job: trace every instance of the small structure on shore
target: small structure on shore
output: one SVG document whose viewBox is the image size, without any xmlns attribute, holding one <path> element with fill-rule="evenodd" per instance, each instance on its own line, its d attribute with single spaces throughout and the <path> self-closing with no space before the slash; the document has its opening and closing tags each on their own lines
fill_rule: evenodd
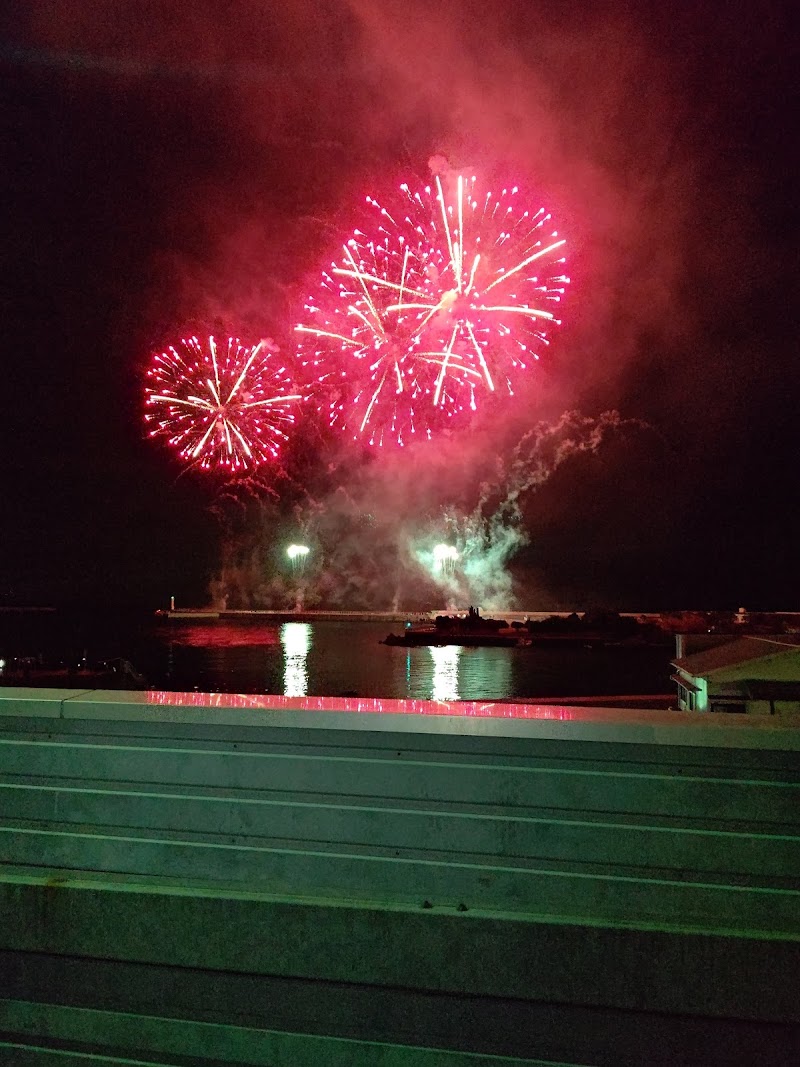
<svg viewBox="0 0 800 1067">
<path fill-rule="evenodd" d="M 678 702 L 681 710 L 773 715 L 800 712 L 800 634 L 780 634 L 743 636 L 731 635 L 680 635 L 677 639 L 676 658 L 672 661 L 676 671 L 670 678 L 678 686 Z"/>
</svg>

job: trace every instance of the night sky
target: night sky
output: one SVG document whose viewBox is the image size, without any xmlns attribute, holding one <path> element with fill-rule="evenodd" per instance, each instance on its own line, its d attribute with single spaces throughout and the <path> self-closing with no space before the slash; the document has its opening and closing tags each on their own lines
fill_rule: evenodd
<svg viewBox="0 0 800 1067">
<path fill-rule="evenodd" d="M 510 561 L 517 601 L 524 607 L 705 608 L 797 609 L 800 602 L 800 510 L 797 505 L 798 451 L 796 104 L 788 3 L 673 5 L 657 0 L 597 3 L 403 0 L 233 0 L 221 14 L 209 0 L 29 0 L 0 21 L 0 114 L 2 450 L 0 605 L 96 602 L 162 607 L 172 593 L 183 603 L 205 604 L 232 530 L 267 557 L 298 515 L 303 490 L 318 503 L 318 538 L 335 535 L 334 502 L 348 496 L 348 552 L 331 571 L 357 603 L 361 584 L 384 572 L 396 505 L 404 527 L 449 505 L 471 507 L 488 458 L 507 456 L 524 431 L 574 410 L 589 420 L 615 409 L 627 426 L 598 449 L 565 462 L 521 504 L 528 541 Z M 187 328 L 274 337 L 288 353 L 303 294 L 352 222 L 351 205 L 406 180 L 427 181 L 427 160 L 437 152 L 456 166 L 510 176 L 539 191 L 569 237 L 570 288 L 562 331 L 502 418 L 470 435 L 406 454 L 404 471 L 331 440 L 309 420 L 287 461 L 293 477 L 233 517 L 217 486 L 188 473 L 143 433 L 142 374 L 153 349 Z"/>
</svg>

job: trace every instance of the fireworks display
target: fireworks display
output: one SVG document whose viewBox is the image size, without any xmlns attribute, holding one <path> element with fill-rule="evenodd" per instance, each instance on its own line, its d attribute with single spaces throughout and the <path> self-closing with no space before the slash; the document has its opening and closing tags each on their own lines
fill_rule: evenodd
<svg viewBox="0 0 800 1067">
<path fill-rule="evenodd" d="M 407 443 L 416 435 L 427 437 L 454 416 L 475 410 L 483 396 L 513 393 L 515 379 L 548 343 L 548 331 L 559 322 L 558 309 L 569 280 L 564 272 L 563 239 L 544 208 L 532 209 L 518 201 L 518 187 L 482 192 L 475 177 L 435 174 L 433 184 L 415 193 L 404 183 L 397 198 L 386 207 L 367 196 L 370 230 L 355 229 L 305 305 L 305 321 L 296 326 L 300 359 L 316 383 L 331 391 L 329 420 L 372 444 Z"/>
<path fill-rule="evenodd" d="M 275 459 L 294 419 L 294 407 L 301 395 L 292 392 L 289 374 L 272 342 L 264 340 L 251 347 L 234 338 L 221 343 L 210 336 L 206 345 L 193 336 L 153 356 L 146 383 L 146 419 L 150 436 L 165 438 L 187 465 L 232 475 L 248 473 Z"/>
</svg>

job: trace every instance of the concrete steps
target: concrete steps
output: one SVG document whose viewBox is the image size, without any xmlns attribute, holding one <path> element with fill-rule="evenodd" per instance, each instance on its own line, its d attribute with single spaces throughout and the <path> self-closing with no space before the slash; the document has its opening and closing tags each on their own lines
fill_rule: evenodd
<svg viewBox="0 0 800 1067">
<path fill-rule="evenodd" d="M 573 811 L 456 804 L 406 806 L 394 799 L 348 799 L 348 803 L 310 794 L 285 794 L 281 800 L 268 795 L 242 797 L 231 791 L 183 792 L 145 791 L 140 784 L 123 791 L 103 786 L 39 784 L 0 781 L 0 828 L 7 832 L 16 826 L 57 832 L 88 827 L 103 835 L 135 831 L 138 836 L 168 832 L 191 834 L 191 840 L 249 847 L 300 847 L 302 842 L 408 852 L 484 856 L 492 862 L 513 859 L 560 861 L 659 870 L 661 878 L 667 871 L 782 878 L 800 869 L 800 835 L 776 832 L 771 824 L 737 821 L 737 830 L 721 829 L 719 820 L 680 819 L 663 815 L 658 825 L 639 813 L 577 813 Z"/>
<path fill-rule="evenodd" d="M 641 741 L 643 726 L 619 712 L 604 725 L 573 723 L 467 723 L 373 717 L 374 730 L 356 717 L 265 712 L 249 721 L 220 723 L 214 711 L 151 708 L 78 698 L 70 717 L 0 707 L 0 966 L 12 977 L 0 1001 L 0 1039 L 37 1064 L 66 1056 L 143 1056 L 143 1062 L 173 1063 L 181 1040 L 200 1055 L 205 1025 L 219 1026 L 219 1049 L 181 1062 L 336 1064 L 614 1063 L 737 1062 L 731 1050 L 750 1048 L 751 1062 L 787 1063 L 800 1018 L 795 989 L 800 973 L 800 766 L 796 733 L 710 724 L 708 736 L 678 716 L 673 744 L 666 724 L 660 742 Z M 248 1009 L 216 1002 L 217 989 L 250 989 Z M 419 1022 L 408 1030 L 400 1004 Z M 152 979 L 158 974 L 162 992 L 153 1000 Z M 513 1031 L 502 1021 L 517 1012 Z"/>
<path fill-rule="evenodd" d="M 550 1060 L 475 1054 L 419 1046 L 409 1047 L 330 1036 L 300 1036 L 286 1032 L 220 1024 L 57 1005 L 50 1007 L 45 1020 L 38 1006 L 26 1001 L 0 999 L 0 1029 L 14 1040 L 0 1040 L 0 1062 L 37 1067 L 70 1064 L 112 1064 L 155 1067 L 241 1067 L 245 1064 L 263 1067 L 302 1067 L 314 1064 L 330 1067 L 406 1067 L 410 1062 L 423 1067 L 571 1067 Z M 126 1053 L 136 1048 L 136 1060 Z"/>
</svg>

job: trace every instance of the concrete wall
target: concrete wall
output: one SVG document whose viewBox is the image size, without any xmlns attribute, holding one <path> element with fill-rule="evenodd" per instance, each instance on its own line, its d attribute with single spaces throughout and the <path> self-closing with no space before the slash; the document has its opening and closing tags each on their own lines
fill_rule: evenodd
<svg viewBox="0 0 800 1067">
<path fill-rule="evenodd" d="M 556 1062 L 581 1064 L 795 1062 L 800 1014 L 796 994 L 800 972 L 800 729 L 793 721 L 593 709 L 469 707 L 469 716 L 398 714 L 406 705 L 389 701 L 362 715 L 323 710 L 327 702 L 215 697 L 140 694 L 5 690 L 0 702 L 0 1062 L 47 1064 L 125 1057 L 144 1063 L 442 1065 Z"/>
</svg>

